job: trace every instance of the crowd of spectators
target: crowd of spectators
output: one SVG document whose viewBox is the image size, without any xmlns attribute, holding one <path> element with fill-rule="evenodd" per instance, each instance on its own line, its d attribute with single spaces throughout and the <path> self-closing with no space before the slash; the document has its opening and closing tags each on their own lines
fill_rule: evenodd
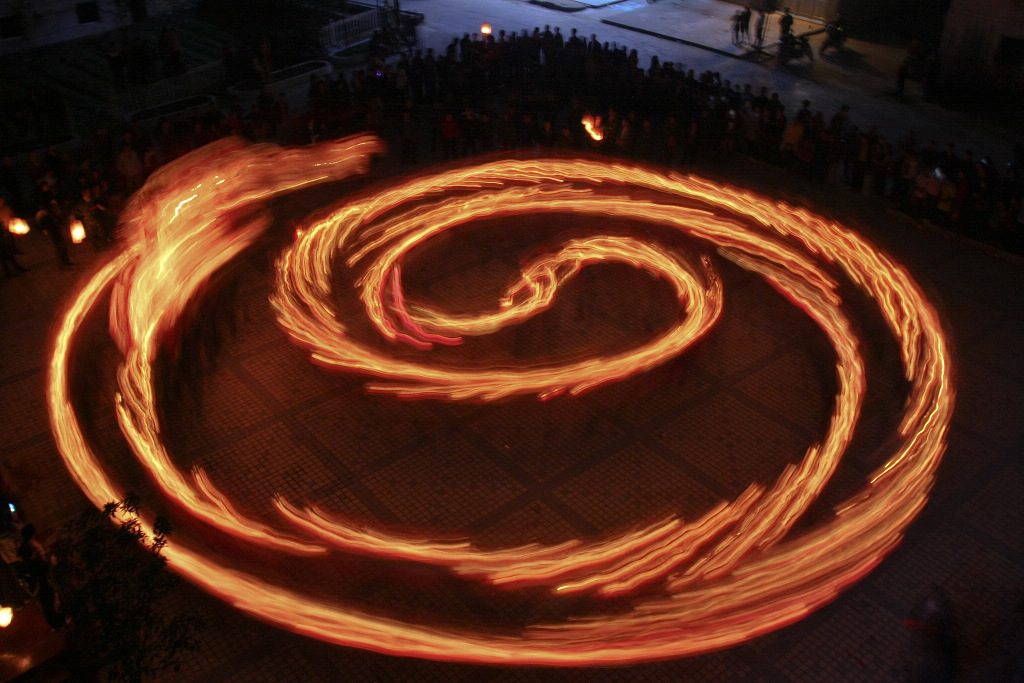
<svg viewBox="0 0 1024 683">
<path fill-rule="evenodd" d="M 390 60 L 371 58 L 367 67 L 327 78 L 310 77 L 306 109 L 293 113 L 283 92 L 275 96 L 265 87 L 247 111 L 236 105 L 225 111 L 216 103 L 146 124 L 134 123 L 114 135 L 102 127 L 74 154 L 53 148 L 31 154 L 20 167 L 7 157 L 0 164 L 0 187 L 15 212 L 41 220 L 48 211 L 80 218 L 97 249 L 110 242 L 119 207 L 155 168 L 226 134 L 285 144 L 305 144 L 373 129 L 392 144 L 391 164 L 412 165 L 512 149 L 529 154 L 571 154 L 582 149 L 683 170 L 734 157 L 755 160 L 884 201 L 912 215 L 1008 249 L 1024 251 L 1021 198 L 1024 193 L 1024 146 L 1015 146 L 1011 165 L 1001 169 L 983 154 L 907 134 L 900 139 L 888 138 L 845 106 L 827 114 L 806 101 L 792 107 L 768 88 L 731 82 L 712 70 L 701 73 L 655 57 L 641 66 L 636 50 L 548 28 L 454 38 L 443 52 L 415 50 Z M 588 116 L 594 136 L 582 124 Z"/>
<path fill-rule="evenodd" d="M 26 521 L 4 482 L 0 477 L 0 610 L 20 608 L 31 599 L 35 599 L 50 627 L 55 630 L 64 628 L 64 619 L 59 610 L 52 574 L 52 562 L 49 552 L 36 537 L 36 526 Z"/>
</svg>

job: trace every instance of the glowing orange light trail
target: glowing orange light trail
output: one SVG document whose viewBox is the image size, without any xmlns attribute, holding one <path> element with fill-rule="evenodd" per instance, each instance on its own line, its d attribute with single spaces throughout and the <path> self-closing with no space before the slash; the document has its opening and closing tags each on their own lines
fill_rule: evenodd
<svg viewBox="0 0 1024 683">
<path fill-rule="evenodd" d="M 484 551 L 465 541 L 436 541 L 361 527 L 316 507 L 273 501 L 292 531 L 283 531 L 245 517 L 200 470 L 188 477 L 174 469 L 160 441 L 151 367 L 163 338 L 202 283 L 253 239 L 260 221 L 237 227 L 233 216 L 277 192 L 359 171 L 377 143 L 362 139 L 286 153 L 263 147 L 217 146 L 161 171 L 128 208 L 129 245 L 90 280 L 70 304 L 54 343 L 48 389 L 52 429 L 62 455 L 77 482 L 97 506 L 123 494 L 86 443 L 67 395 L 68 359 L 76 330 L 112 282 L 111 327 L 126 360 L 119 374 L 118 418 L 127 440 L 168 497 L 196 508 L 196 517 L 252 543 L 289 553 L 323 552 L 327 545 L 364 554 L 446 566 L 462 576 L 505 588 L 540 584 L 556 594 L 584 591 L 606 596 L 630 594 L 655 581 L 665 590 L 655 595 L 634 595 L 632 611 L 541 625 L 508 636 L 406 623 L 361 612 L 350 605 L 310 598 L 233 567 L 218 564 L 177 541 L 166 548 L 171 568 L 253 616 L 323 640 L 393 654 L 437 659 L 547 666 L 613 664 L 677 657 L 726 647 L 792 622 L 832 600 L 889 554 L 925 502 L 942 454 L 953 406 L 950 356 L 938 316 L 905 270 L 851 231 L 803 210 L 702 180 L 618 164 L 552 160 L 494 162 L 413 179 L 350 203 L 305 227 L 278 262 L 278 288 L 272 299 L 282 326 L 320 362 L 377 377 L 370 388 L 411 396 L 491 399 L 518 393 L 574 393 L 657 366 L 700 338 L 720 315 L 723 291 L 709 258 L 693 259 L 640 239 L 602 236 L 574 240 L 526 264 L 491 311 L 458 317 L 406 299 L 401 284 L 402 259 L 416 246 L 453 227 L 477 220 L 545 211 L 641 219 L 673 228 L 717 247 L 722 256 L 763 277 L 816 321 L 835 348 L 838 391 L 828 432 L 771 485 L 752 484 L 736 501 L 724 501 L 694 522 L 671 518 L 610 538 Z M 385 338 L 426 347 L 514 324 L 547 310 L 561 285 L 588 264 L 610 259 L 630 263 L 668 281 L 680 303 L 680 320 L 652 341 L 617 355 L 540 368 L 462 371 L 400 361 L 349 338 L 331 303 L 331 265 L 339 253 L 363 272 L 357 283 L 369 319 Z M 856 338 L 843 312 L 832 271 L 838 271 L 875 300 L 899 346 L 910 390 L 894 453 L 857 496 L 842 505 L 831 520 L 794 538 L 790 531 L 835 470 L 853 433 L 867 381 Z"/>
</svg>

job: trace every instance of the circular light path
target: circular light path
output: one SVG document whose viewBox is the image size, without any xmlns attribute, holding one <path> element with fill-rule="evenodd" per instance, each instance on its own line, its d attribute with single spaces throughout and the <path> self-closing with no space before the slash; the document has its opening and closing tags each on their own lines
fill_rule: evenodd
<svg viewBox="0 0 1024 683">
<path fill-rule="evenodd" d="M 269 551 L 312 557 L 342 551 L 447 567 L 466 579 L 501 588 L 544 587 L 554 595 L 634 596 L 632 611 L 535 626 L 507 635 L 396 621 L 304 595 L 239 568 L 226 566 L 175 540 L 164 549 L 172 569 L 247 613 L 288 629 L 328 641 L 396 655 L 514 665 L 574 666 L 627 663 L 684 656 L 727 647 L 800 619 L 870 571 L 893 549 L 926 500 L 945 446 L 954 400 L 949 350 L 936 312 L 903 267 L 843 226 L 762 196 L 702 180 L 614 162 L 552 159 L 495 161 L 398 182 L 374 195 L 344 203 L 306 226 L 279 260 L 273 304 L 281 327 L 320 364 L 370 376 L 369 389 L 407 397 L 489 400 L 515 394 L 573 394 L 653 368 L 683 352 L 715 324 L 727 295 L 709 257 L 688 254 L 639 236 L 595 235 L 571 240 L 529 262 L 492 310 L 455 315 L 406 300 L 401 268 L 409 252 L 447 230 L 484 219 L 543 213 L 638 220 L 676 230 L 762 277 L 816 322 L 835 348 L 838 389 L 829 428 L 798 463 L 787 466 L 776 482 L 753 482 L 745 492 L 690 521 L 675 516 L 613 537 L 491 550 L 357 526 L 333 513 L 278 497 L 273 503 L 283 519 L 278 527 L 251 518 L 222 494 L 205 471 L 178 471 L 161 440 L 153 377 L 155 355 L 203 283 L 258 237 L 267 220 L 238 221 L 271 196 L 364 172 L 370 156 L 382 150 L 376 138 L 358 137 L 293 151 L 224 140 L 162 168 L 133 199 L 125 214 L 126 246 L 81 288 L 64 314 L 52 352 L 48 388 L 52 430 L 69 471 L 97 507 L 125 493 L 84 438 L 68 393 L 68 366 L 78 328 L 106 291 L 111 291 L 111 332 L 124 357 L 118 376 L 117 416 L 127 442 L 165 494 L 205 523 Z M 332 267 L 339 258 L 361 274 L 356 284 L 369 320 L 386 340 L 424 350 L 516 324 L 551 307 L 561 285 L 594 262 L 630 263 L 666 281 L 680 303 L 676 324 L 631 350 L 555 365 L 467 370 L 400 359 L 352 338 L 332 305 Z M 826 486 L 854 433 L 868 377 L 838 293 L 839 276 L 873 298 L 899 346 L 909 390 L 897 442 L 884 465 L 825 523 L 796 535 L 789 531 Z"/>
</svg>

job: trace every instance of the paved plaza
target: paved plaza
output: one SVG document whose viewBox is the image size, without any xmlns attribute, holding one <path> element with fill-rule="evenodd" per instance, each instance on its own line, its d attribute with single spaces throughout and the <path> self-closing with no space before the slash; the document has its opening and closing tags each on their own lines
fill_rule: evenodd
<svg viewBox="0 0 1024 683">
<path fill-rule="evenodd" d="M 725 308 L 715 328 L 684 355 L 645 373 L 572 397 L 512 397 L 493 402 L 407 400 L 366 392 L 364 377 L 322 369 L 279 328 L 270 305 L 274 257 L 293 238 L 294 221 L 346 194 L 383 187 L 394 180 L 387 164 L 372 177 L 294 194 L 268 205 L 272 228 L 231 270 L 238 290 L 201 308 L 198 320 L 234 321 L 196 380 L 185 382 L 164 409 L 164 438 L 179 469 L 200 466 L 233 502 L 259 519 L 281 523 L 271 501 L 276 494 L 374 525 L 426 535 L 461 537 L 488 548 L 602 537 L 676 514 L 692 520 L 720 501 L 734 499 L 753 482 L 769 484 L 827 431 L 836 392 L 835 353 L 816 324 L 763 280 L 731 263 L 697 240 L 677 238 L 639 222 L 557 215 L 487 221 L 455 231 L 417 253 L 405 274 L 409 294 L 464 312 L 487 306 L 528 255 L 562 235 L 603 230 L 661 240 L 712 257 L 724 283 Z M 905 265 L 940 312 L 953 346 L 957 400 L 946 452 L 929 502 L 894 552 L 862 580 L 806 619 L 740 646 L 692 658 L 614 668 L 550 669 L 469 665 L 393 657 L 323 643 L 264 624 L 187 584 L 181 587 L 178 607 L 206 617 L 200 649 L 170 681 L 900 681 L 921 658 L 903 622 L 929 591 L 938 586 L 953 600 L 964 681 L 1003 681 L 1020 662 L 1024 600 L 1024 465 L 1019 457 L 1024 444 L 1024 263 L 1019 258 L 913 220 L 839 187 L 802 180 L 742 157 L 696 169 L 709 178 L 767 195 L 844 222 Z M 315 598 L 342 600 L 377 615 L 506 632 L 583 613 L 591 606 L 521 593 L 504 596 L 465 585 L 444 571 L 343 555 L 299 563 L 231 544 L 163 500 L 121 437 L 115 415 L 117 354 L 102 313 L 89 319 L 76 355 L 72 386 L 87 436 L 113 475 L 175 521 L 176 534 L 220 560 L 271 578 Z M 22 243 L 28 273 L 0 282 L 0 472 L 36 525 L 50 533 L 87 503 L 66 471 L 50 433 L 44 386 L 51 337 L 58 312 L 88 274 L 114 253 L 77 245 L 72 269 L 60 266 L 46 237 L 31 232 Z M 471 344 L 440 362 L 513 367 L 615 353 L 651 338 L 680 315 L 665 284 L 624 265 L 600 265 L 573 281 L 550 312 Z M 828 519 L 889 456 L 907 394 L 896 346 L 870 301 L 850 288 L 842 290 L 868 366 L 868 392 L 854 439 L 831 483 L 793 531 L 796 536 Z M 823 109 L 846 99 L 891 121 L 908 114 L 866 87 L 857 92 L 770 75 L 789 98 L 815 94 Z M 424 41 L 471 26 L 470 2 L 427 3 L 410 0 L 402 6 L 425 13 Z M 611 6 L 569 14 L 508 0 L 492 7 L 498 16 L 526 15 L 520 24 L 582 25 L 591 12 L 630 14 Z M 349 273 L 336 264 L 337 307 L 345 319 L 361 316 Z M 706 59 L 731 59 L 754 82 L 761 65 L 697 50 L 684 55 L 694 66 Z M 998 131 L 955 117 L 967 137 L 997 145 Z M 936 124 L 922 103 L 914 111 L 922 127 Z M 672 1 L 635 10 L 671 12 Z M 637 34 L 643 46 L 661 45 L 653 35 Z"/>
</svg>

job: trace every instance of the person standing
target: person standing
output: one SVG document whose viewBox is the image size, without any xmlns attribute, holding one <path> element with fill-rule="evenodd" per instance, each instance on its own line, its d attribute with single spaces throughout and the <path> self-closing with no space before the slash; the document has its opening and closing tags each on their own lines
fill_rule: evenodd
<svg viewBox="0 0 1024 683">
<path fill-rule="evenodd" d="M 741 10 L 737 10 L 734 14 L 731 21 L 732 41 L 732 45 L 739 45 L 741 42 L 741 38 L 743 17 L 743 13 Z"/>
<path fill-rule="evenodd" d="M 81 190 L 81 200 L 73 208 L 74 215 L 81 221 L 87 235 L 92 239 L 94 247 L 97 251 L 113 242 L 107 232 L 104 218 L 107 208 L 98 202 L 93 194 L 93 188 L 87 187 Z"/>
<path fill-rule="evenodd" d="M 69 257 L 68 244 L 68 236 L 65 232 L 67 220 L 57 199 L 52 199 L 36 214 L 36 221 L 38 226 L 49 238 L 53 243 L 59 259 L 62 265 L 69 266 L 74 265 Z"/>
<path fill-rule="evenodd" d="M 5 274 L 9 278 L 28 271 L 16 258 L 20 251 L 14 236 L 9 229 L 9 224 L 14 217 L 5 200 L 0 196 L 0 262 Z"/>
<path fill-rule="evenodd" d="M 740 17 L 741 21 L 740 26 L 741 40 L 749 43 L 750 41 L 749 27 L 752 13 L 749 5 L 745 5 Z"/>
<path fill-rule="evenodd" d="M 759 10 L 757 21 L 755 27 L 755 33 L 754 44 L 756 49 L 760 50 L 764 39 L 767 21 L 767 16 L 763 10 Z"/>
<path fill-rule="evenodd" d="M 42 611 L 47 622 L 53 630 L 59 630 L 65 626 L 65 620 L 57 608 L 56 596 L 51 579 L 51 558 L 45 549 L 35 538 L 35 526 L 29 522 L 21 528 L 21 543 L 17 550 L 20 566 L 20 572 L 27 583 Z"/>
<path fill-rule="evenodd" d="M 783 38 L 792 34 L 792 30 L 794 19 L 790 12 L 790 8 L 786 7 L 782 16 L 779 21 L 780 35 Z"/>
</svg>

